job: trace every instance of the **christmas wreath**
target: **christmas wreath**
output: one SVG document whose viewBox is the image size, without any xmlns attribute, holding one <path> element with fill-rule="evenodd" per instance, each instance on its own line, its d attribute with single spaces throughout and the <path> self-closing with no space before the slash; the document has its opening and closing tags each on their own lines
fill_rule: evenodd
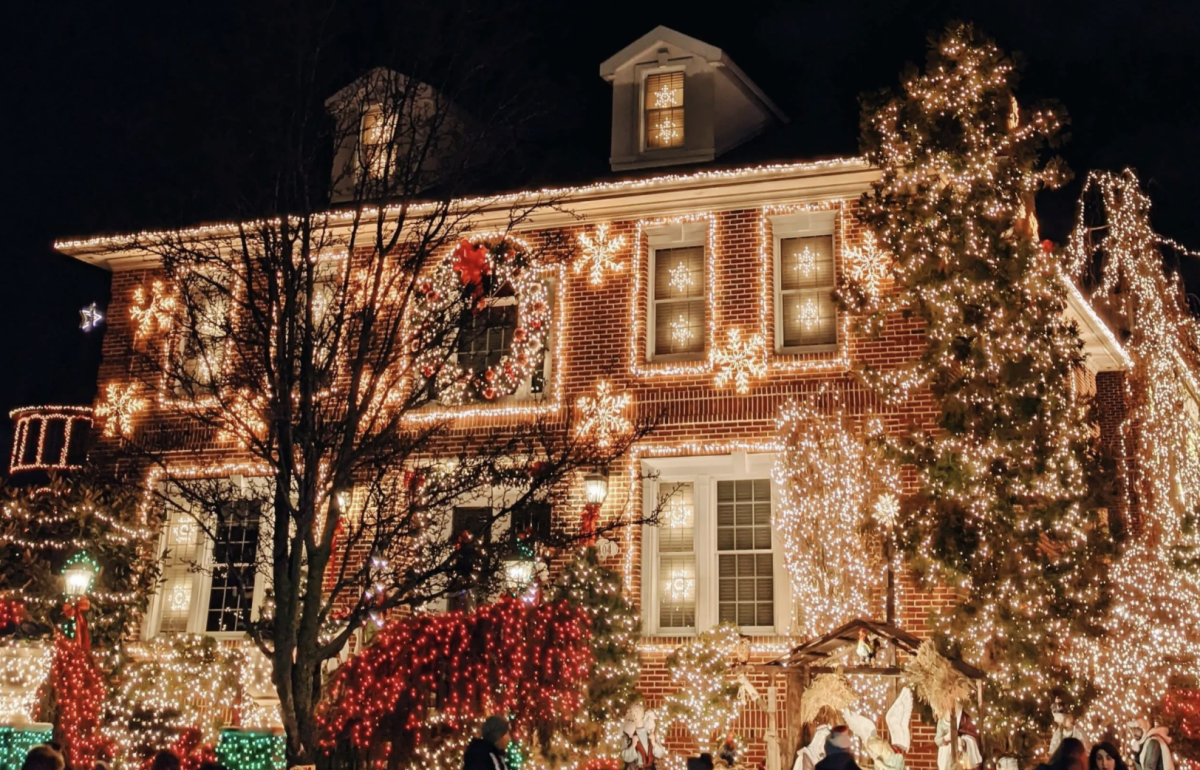
<svg viewBox="0 0 1200 770">
<path fill-rule="evenodd" d="M 478 399 L 492 401 L 515 392 L 533 373 L 542 360 L 550 318 L 547 287 L 536 275 L 527 248 L 510 238 L 461 240 L 452 253 L 438 265 L 431 277 L 418 286 L 411 345 L 422 387 L 434 384 L 439 401 L 449 404 L 462 404 Z M 472 319 L 511 296 L 516 306 L 516 324 L 509 349 L 495 364 L 479 369 L 461 366 L 453 352 L 458 349 L 460 337 L 474 324 Z"/>
</svg>

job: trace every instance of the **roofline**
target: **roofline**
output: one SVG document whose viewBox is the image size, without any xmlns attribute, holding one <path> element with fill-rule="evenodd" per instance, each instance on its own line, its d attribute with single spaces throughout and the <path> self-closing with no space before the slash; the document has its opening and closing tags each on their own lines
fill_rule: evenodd
<svg viewBox="0 0 1200 770">
<path fill-rule="evenodd" d="M 647 214 L 669 215 L 759 206 L 773 198 L 777 200 L 798 193 L 796 182 L 802 182 L 805 199 L 828 199 L 858 195 L 876 178 L 879 172 L 862 158 L 851 157 L 804 162 L 771 164 L 601 182 L 575 187 L 536 189 L 504 194 L 459 199 L 451 202 L 465 209 L 478 209 L 472 226 L 504 227 L 512 206 L 531 205 L 540 201 L 556 203 L 529 217 L 531 227 L 545 228 L 591 221 L 644 218 Z M 61 253 L 108 268 L 151 264 L 154 260 L 135 243 L 170 237 L 208 238 L 235 234 L 240 226 L 252 225 L 252 220 L 240 222 L 218 222 L 174 230 L 158 230 L 59 240 L 52 247 Z M 331 208 L 325 213 L 333 220 L 353 221 L 356 210 Z M 420 216 L 422 205 L 409 206 L 410 215 Z M 561 210 L 566 203 L 575 204 L 572 211 Z M 444 203 L 425 204 L 431 211 Z"/>
</svg>

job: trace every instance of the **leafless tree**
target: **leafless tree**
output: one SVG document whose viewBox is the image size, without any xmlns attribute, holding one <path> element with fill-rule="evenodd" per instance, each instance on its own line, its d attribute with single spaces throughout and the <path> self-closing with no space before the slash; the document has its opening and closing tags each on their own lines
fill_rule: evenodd
<svg viewBox="0 0 1200 770">
<path fill-rule="evenodd" d="M 404 71 L 377 68 L 321 105 L 316 98 L 322 79 L 319 35 L 297 56 L 286 92 L 298 95 L 279 134 L 268 191 L 234 224 L 132 237 L 119 248 L 142 253 L 162 266 L 162 275 L 148 278 L 137 308 L 146 311 L 130 369 L 156 416 L 124 434 L 123 448 L 157 468 L 161 500 L 191 517 L 216 545 L 211 579 L 229 598 L 206 618 L 211 629 L 245 631 L 271 661 L 287 734 L 289 765 L 314 763 L 318 736 L 315 717 L 324 663 L 339 655 L 358 628 L 390 614 L 502 591 L 514 559 L 578 541 L 580 527 L 546 527 L 545 507 L 577 505 L 580 476 L 611 464 L 651 427 L 634 423 L 603 446 L 576 431 L 577 416 L 569 404 L 539 409 L 555 401 L 554 329 L 561 307 L 552 300 L 560 267 L 571 257 L 571 244 L 548 232 L 530 231 L 530 217 L 560 202 L 539 198 L 469 197 L 498 168 L 523 120 L 520 94 L 496 86 L 502 50 L 474 41 L 438 39 L 403 58 Z M 525 409 L 520 416 L 465 430 L 446 410 L 448 401 L 462 408 Z M 267 584 L 270 595 L 256 618 L 248 612 L 253 586 Z M 519 302 L 522 291 L 540 291 L 547 307 Z M 484 245 L 485 253 L 459 247 L 464 240 Z M 535 321 L 538 312 L 551 318 L 549 329 Z M 598 530 L 620 526 L 607 518 Z"/>
</svg>

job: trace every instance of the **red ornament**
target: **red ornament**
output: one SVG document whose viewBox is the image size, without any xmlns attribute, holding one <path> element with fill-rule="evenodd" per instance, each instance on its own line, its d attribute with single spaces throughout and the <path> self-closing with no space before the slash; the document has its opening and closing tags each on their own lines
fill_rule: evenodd
<svg viewBox="0 0 1200 770">
<path fill-rule="evenodd" d="M 1042 251 L 1046 253 L 1050 253 L 1054 248 L 1054 244 L 1051 240 L 1047 239 L 1041 242 L 1041 247 Z"/>
</svg>

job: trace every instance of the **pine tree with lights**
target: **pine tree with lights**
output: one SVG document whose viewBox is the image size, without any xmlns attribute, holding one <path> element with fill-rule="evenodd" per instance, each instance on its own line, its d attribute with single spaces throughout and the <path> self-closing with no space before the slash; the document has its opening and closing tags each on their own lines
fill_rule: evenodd
<svg viewBox="0 0 1200 770">
<path fill-rule="evenodd" d="M 910 563 L 926 581 L 955 586 L 962 600 L 938 620 L 943 641 L 988 671 L 991 681 L 983 729 L 1010 740 L 1010 750 L 1048 724 L 1051 689 L 1061 689 L 1069 701 L 1085 699 L 1089 688 L 1060 662 L 1069 636 L 1094 634 L 1106 602 L 1103 560 L 1111 536 L 1099 523 L 1104 502 L 1099 446 L 1091 431 L 1091 402 L 1071 386 L 1085 364 L 1080 336 L 1063 317 L 1067 302 L 1061 255 L 1039 245 L 1032 198 L 1037 190 L 1062 185 L 1068 175 L 1057 158 L 1044 159 L 1045 148 L 1053 146 L 1066 118 L 1052 106 L 1021 108 L 1015 99 L 1015 65 L 996 45 L 967 24 L 953 24 L 931 44 L 924 72 L 906 71 L 901 90 L 863 99 L 862 144 L 868 158 L 882 169 L 881 178 L 863 198 L 862 219 L 882 247 L 893 255 L 894 292 L 876 303 L 858 286 L 844 286 L 843 303 L 880 319 L 907 317 L 924 321 L 927 345 L 919 360 L 895 370 L 863 369 L 862 378 L 890 404 L 922 389 L 931 392 L 938 411 L 933 430 L 914 430 L 893 445 L 903 461 L 917 468 L 918 490 L 903 505 L 899 530 Z"/>
</svg>

